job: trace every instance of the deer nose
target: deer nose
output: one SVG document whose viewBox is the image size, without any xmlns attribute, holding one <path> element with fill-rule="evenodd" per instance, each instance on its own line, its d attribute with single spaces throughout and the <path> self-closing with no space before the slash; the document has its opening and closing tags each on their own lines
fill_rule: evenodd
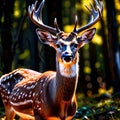
<svg viewBox="0 0 120 120">
<path fill-rule="evenodd" d="M 74 56 L 70 53 L 66 52 L 61 56 L 63 57 L 61 57 L 63 61 L 68 62 L 72 61 L 73 57 Z"/>
</svg>

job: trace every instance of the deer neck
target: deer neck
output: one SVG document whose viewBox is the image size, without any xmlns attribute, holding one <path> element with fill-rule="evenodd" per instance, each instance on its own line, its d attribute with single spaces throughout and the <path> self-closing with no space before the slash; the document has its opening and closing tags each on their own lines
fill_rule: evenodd
<svg viewBox="0 0 120 120">
<path fill-rule="evenodd" d="M 55 100 L 59 100 L 58 101 L 62 99 L 63 101 L 67 101 L 71 100 L 74 95 L 76 91 L 76 89 L 78 78 L 78 60 L 79 56 L 77 54 L 76 61 L 76 62 L 70 64 L 66 64 L 61 62 L 56 61 L 57 68 L 56 77 L 54 81 L 54 94 Z"/>
</svg>

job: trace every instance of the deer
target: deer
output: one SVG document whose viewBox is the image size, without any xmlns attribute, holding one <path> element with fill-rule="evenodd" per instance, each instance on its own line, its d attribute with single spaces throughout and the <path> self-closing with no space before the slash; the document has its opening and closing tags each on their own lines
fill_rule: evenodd
<svg viewBox="0 0 120 120">
<path fill-rule="evenodd" d="M 45 1 L 43 0 L 36 9 L 37 3 L 36 2 L 28 7 L 28 14 L 30 19 L 34 24 L 38 26 L 36 29 L 36 33 L 39 39 L 42 43 L 50 46 L 54 48 L 56 52 L 56 71 L 46 71 L 42 73 L 29 69 L 23 68 L 19 68 L 12 71 L 11 72 L 1 76 L 0 81 L 0 94 L 4 105 L 6 116 L 6 120 L 13 120 L 17 114 L 21 120 L 71 120 L 74 116 L 76 112 L 77 108 L 76 92 L 78 80 L 79 66 L 79 49 L 90 42 L 93 38 L 96 32 L 96 28 L 90 28 L 94 25 L 100 20 L 102 16 L 103 6 L 103 2 L 95 0 L 96 8 L 91 2 L 90 5 L 92 7 L 85 6 L 91 14 L 89 22 L 85 25 L 77 29 L 78 19 L 75 15 L 75 25 L 71 33 L 66 33 L 60 30 L 58 26 L 57 19 L 54 19 L 54 27 L 49 26 L 44 24 L 42 20 L 42 13 Z M 78 34 L 81 33 L 81 35 Z"/>
</svg>

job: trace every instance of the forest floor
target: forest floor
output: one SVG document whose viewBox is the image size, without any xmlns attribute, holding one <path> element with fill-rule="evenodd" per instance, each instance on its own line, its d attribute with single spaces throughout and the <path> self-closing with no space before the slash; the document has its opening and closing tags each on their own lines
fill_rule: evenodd
<svg viewBox="0 0 120 120">
<path fill-rule="evenodd" d="M 75 118 L 74 120 L 120 120 L 120 93 L 116 94 L 115 95 L 110 97 L 109 94 L 105 94 L 99 95 L 92 97 L 81 97 L 81 95 L 78 95 L 78 108 L 76 113 Z"/>
<path fill-rule="evenodd" d="M 101 95 L 92 97 L 84 97 L 84 95 L 78 94 L 77 96 L 78 104 L 78 108 L 74 117 L 73 120 L 120 120 L 120 93 L 119 93 L 115 95 L 111 97 L 110 97 L 106 94 Z M 5 120 L 5 117 L 4 108 L 0 108 L 0 120 Z M 17 117 L 16 117 L 16 120 L 19 118 Z"/>
</svg>

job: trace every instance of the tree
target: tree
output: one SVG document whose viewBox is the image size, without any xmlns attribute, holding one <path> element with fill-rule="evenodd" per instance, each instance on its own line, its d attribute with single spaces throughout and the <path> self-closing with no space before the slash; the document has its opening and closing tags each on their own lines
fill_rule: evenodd
<svg viewBox="0 0 120 120">
<path fill-rule="evenodd" d="M 5 0 L 3 1 L 1 0 L 0 4 L 1 12 L 0 18 L 1 30 L 1 42 L 3 51 L 2 55 L 3 67 L 3 73 L 7 73 L 11 71 L 12 65 L 13 56 L 12 53 L 12 36 L 11 32 L 12 24 L 12 17 L 11 19 L 13 12 L 13 8 L 15 0 Z M 2 18 L 4 18 L 3 22 L 2 19 Z M 9 63 L 8 61 L 9 59 Z"/>
<path fill-rule="evenodd" d="M 116 92 L 120 91 L 120 50 L 118 42 L 118 25 L 116 19 L 116 15 L 115 4 L 114 0 L 111 0 L 107 1 L 109 0 L 106 1 L 107 15 L 107 23 L 108 29 L 107 27 L 108 31 L 108 46 L 109 44 L 108 48 L 109 54 L 110 65 L 112 78 L 114 86 L 114 92 Z"/>
<path fill-rule="evenodd" d="M 29 43 L 30 57 L 30 69 L 32 69 L 38 71 L 39 71 L 39 62 L 40 62 L 38 50 L 38 40 L 36 32 L 36 28 L 37 26 L 33 24 L 31 20 L 29 19 L 29 15 L 28 17 L 28 27 L 29 31 L 28 29 L 29 33 L 29 38 L 28 36 L 29 40 L 28 38 Z M 26 0 L 26 12 L 28 12 L 28 6 L 34 4 L 35 2 L 35 0 Z M 41 45 L 40 45 L 41 47 L 43 46 Z"/>
</svg>

